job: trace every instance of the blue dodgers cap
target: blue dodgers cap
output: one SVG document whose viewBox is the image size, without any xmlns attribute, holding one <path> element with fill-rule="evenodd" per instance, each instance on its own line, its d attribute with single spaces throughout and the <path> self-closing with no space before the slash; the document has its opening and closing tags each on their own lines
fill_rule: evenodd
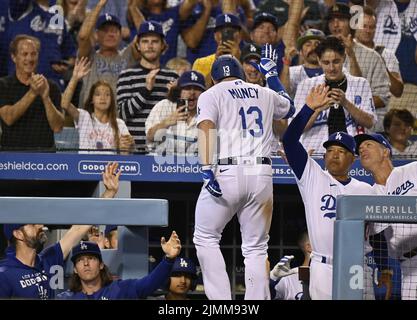
<svg viewBox="0 0 417 320">
<path fill-rule="evenodd" d="M 119 19 L 117 16 L 107 13 L 105 13 L 98 18 L 96 25 L 96 29 L 100 29 L 103 25 L 108 24 L 113 24 L 119 27 L 120 30 L 122 27 Z"/>
<path fill-rule="evenodd" d="M 196 267 L 194 263 L 190 258 L 184 257 L 177 257 L 175 261 L 171 270 L 171 274 L 176 273 L 185 273 L 189 274 L 194 278 L 198 277 L 197 276 L 197 271 Z"/>
<path fill-rule="evenodd" d="M 116 225 L 106 225 L 104 235 L 107 236 L 111 233 L 110 232 L 117 230 L 118 226 Z"/>
<path fill-rule="evenodd" d="M 81 255 L 93 255 L 97 257 L 102 262 L 102 258 L 100 249 L 96 243 L 88 241 L 81 241 L 80 243 L 72 248 L 72 254 L 71 261 L 75 264 L 77 257 Z"/>
<path fill-rule="evenodd" d="M 12 239 L 13 235 L 13 231 L 20 228 L 26 224 L 5 224 L 3 227 L 4 234 L 9 242 Z"/>
<path fill-rule="evenodd" d="M 284 24 L 280 24 L 277 18 L 273 15 L 269 13 L 265 12 L 260 12 L 254 17 L 254 21 L 252 30 L 256 29 L 260 24 L 264 22 L 268 22 L 270 23 L 277 29 Z"/>
<path fill-rule="evenodd" d="M 139 27 L 137 35 L 139 37 L 145 34 L 148 34 L 153 33 L 158 35 L 161 36 L 162 39 L 165 39 L 165 35 L 161 23 L 160 23 L 156 21 L 150 20 L 142 23 Z"/>
<path fill-rule="evenodd" d="M 187 86 L 195 86 L 200 88 L 204 91 L 206 88 L 204 75 L 199 72 L 195 71 L 187 71 L 182 74 L 178 80 L 178 85 L 181 89 Z"/>
<path fill-rule="evenodd" d="M 392 154 L 392 149 L 391 145 L 387 139 L 382 135 L 380 134 L 374 133 L 372 134 L 360 134 L 355 136 L 354 138 L 356 142 L 356 152 L 359 156 L 359 148 L 362 142 L 366 141 L 367 140 L 372 140 L 377 142 L 384 146 L 385 148 L 389 149 L 391 156 Z"/>
<path fill-rule="evenodd" d="M 233 14 L 221 14 L 216 16 L 215 31 L 219 29 L 219 28 L 228 27 L 236 28 L 241 29 L 241 22 L 239 18 L 239 17 Z"/>
<path fill-rule="evenodd" d="M 338 145 L 343 147 L 353 154 L 355 154 L 355 150 L 356 146 L 355 139 L 350 135 L 345 132 L 339 131 L 341 132 L 336 132 L 330 135 L 327 141 L 323 143 L 323 147 L 327 148 L 332 145 Z"/>
</svg>

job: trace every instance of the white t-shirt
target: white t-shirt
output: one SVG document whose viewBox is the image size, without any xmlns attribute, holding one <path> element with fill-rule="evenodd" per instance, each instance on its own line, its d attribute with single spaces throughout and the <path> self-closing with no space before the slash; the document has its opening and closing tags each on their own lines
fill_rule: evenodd
<svg viewBox="0 0 417 320">
<path fill-rule="evenodd" d="M 197 143 L 198 131 L 196 123 L 197 119 L 195 115 L 189 122 L 183 121 L 178 121 L 176 125 L 171 126 L 167 129 L 156 133 L 154 139 L 156 141 L 147 145 L 149 149 L 155 151 L 157 155 L 166 152 L 167 154 L 188 155 L 197 155 Z M 149 129 L 161 122 L 169 116 L 176 110 L 177 104 L 167 99 L 164 99 L 157 103 L 152 109 L 145 123 L 145 132 L 148 134 Z"/>
<path fill-rule="evenodd" d="M 198 109 L 197 124 L 205 120 L 210 120 L 216 125 L 218 136 L 220 140 L 218 147 L 218 158 L 221 159 L 234 156 L 245 156 L 268 157 L 271 155 L 271 146 L 273 138 L 272 125 L 273 119 L 279 120 L 283 118 L 288 114 L 290 107 L 290 101 L 269 88 L 262 87 L 258 85 L 247 83 L 241 80 L 234 80 L 232 81 L 224 81 L 215 85 L 201 94 L 198 100 Z"/>
<path fill-rule="evenodd" d="M 79 120 L 75 125 L 79 130 L 79 149 L 85 149 L 98 150 L 102 149 L 107 150 L 116 148 L 116 144 L 114 140 L 114 132 L 111 126 L 110 122 L 103 123 L 96 119 L 93 113 L 91 116 L 86 110 L 78 109 L 79 113 Z M 118 118 L 117 122 L 119 130 L 119 137 L 122 135 L 128 135 L 129 132 L 123 120 Z M 113 151 L 81 151 L 78 153 L 88 153 L 111 154 L 116 153 Z"/>
</svg>

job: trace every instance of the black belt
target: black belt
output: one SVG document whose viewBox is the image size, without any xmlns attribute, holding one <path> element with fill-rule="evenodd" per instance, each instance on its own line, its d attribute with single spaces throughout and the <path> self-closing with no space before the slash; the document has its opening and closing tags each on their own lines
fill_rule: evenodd
<svg viewBox="0 0 417 320">
<path fill-rule="evenodd" d="M 403 257 L 411 259 L 413 257 L 417 255 L 417 248 L 415 248 L 411 250 L 410 251 L 403 254 Z"/>
<path fill-rule="evenodd" d="M 226 158 L 223 158 L 218 160 L 218 165 L 232 165 L 245 164 L 245 160 L 240 161 L 239 162 L 238 157 L 230 157 Z M 268 157 L 256 157 L 256 164 L 259 165 L 271 165 L 272 163 L 271 159 Z M 254 164 L 249 162 L 251 162 L 251 160 L 250 160 L 248 160 L 247 164 Z M 244 157 L 242 158 L 246 158 L 248 157 Z"/>
</svg>

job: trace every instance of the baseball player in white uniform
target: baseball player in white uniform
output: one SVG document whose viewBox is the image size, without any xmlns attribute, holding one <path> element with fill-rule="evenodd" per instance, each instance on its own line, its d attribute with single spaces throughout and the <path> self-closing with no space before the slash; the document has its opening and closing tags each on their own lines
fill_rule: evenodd
<svg viewBox="0 0 417 320">
<path fill-rule="evenodd" d="M 273 194 L 271 159 L 272 121 L 289 117 L 295 111 L 291 100 L 284 90 L 279 80 L 271 46 L 266 45 L 260 64 L 256 66 L 266 77 L 269 87 L 274 90 L 245 82 L 242 66 L 237 59 L 229 55 L 220 56 L 212 65 L 211 76 L 215 85 L 199 96 L 198 103 L 199 152 L 204 182 L 196 207 L 195 220 L 194 242 L 202 271 L 205 293 L 209 299 L 231 300 L 231 289 L 224 259 L 219 247 L 222 232 L 227 223 L 237 214 L 242 234 L 242 251 L 245 267 L 245 299 L 270 299 L 269 284 L 269 263 L 267 253 L 270 226 L 272 216 Z M 212 145 L 219 139 L 217 149 Z"/>
<path fill-rule="evenodd" d="M 346 132 L 353 136 L 364 131 L 364 127 L 370 129 L 376 123 L 377 119 L 373 102 L 372 93 L 368 82 L 365 78 L 355 77 L 343 72 L 343 63 L 345 59 L 345 51 L 343 43 L 335 37 L 329 36 L 319 44 L 316 50 L 319 58 L 319 62 L 325 74 L 307 79 L 298 85 L 294 102 L 297 112 L 300 112 L 305 103 L 307 96 L 312 88 L 325 83 L 332 86 L 330 94 L 334 95 L 334 102 L 333 106 L 335 109 L 343 107 L 345 119 Z M 315 149 L 315 153 L 323 154 L 326 150 L 321 144 L 329 138 L 329 118 L 330 108 L 320 108 L 315 111 L 306 127 L 306 130 L 302 136 L 301 142 L 307 150 Z M 341 90 L 344 86 L 345 91 Z"/>
<path fill-rule="evenodd" d="M 357 152 L 359 153 L 362 166 L 367 170 L 372 173 L 375 181 L 374 189 L 377 194 L 417 196 L 417 162 L 413 162 L 399 167 L 394 168 L 391 159 L 392 149 L 388 141 L 381 134 L 363 134 L 355 137 L 357 145 Z M 417 300 L 417 224 L 403 224 L 397 223 L 389 225 L 385 232 L 388 248 L 388 253 L 391 257 L 400 259 L 401 263 L 402 281 L 401 291 L 403 300 Z"/>
<path fill-rule="evenodd" d="M 299 190 L 304 203 L 308 231 L 313 251 L 311 256 L 310 275 L 310 295 L 312 299 L 332 299 L 333 249 L 333 233 L 336 214 L 336 196 L 344 194 L 371 194 L 371 186 L 350 177 L 348 173 L 354 161 L 355 143 L 353 137 L 344 132 L 333 133 L 323 145 L 326 150 L 324 157 L 325 166 L 327 170 L 323 170 L 316 161 L 309 157 L 299 140 L 304 129 L 310 118 L 317 109 L 331 105 L 334 101 L 328 94 L 329 87 L 322 84 L 312 89 L 305 101 L 304 106 L 290 124 L 283 138 L 284 149 L 289 163 L 294 172 Z M 373 288 L 371 283 L 365 287 Z"/>
<path fill-rule="evenodd" d="M 307 298 L 303 296 L 303 285 L 299 277 L 299 267 L 291 268 L 290 264 L 294 256 L 284 256 L 275 266 L 271 271 L 270 274 L 271 283 L 274 289 L 274 300 L 302 300 Z M 301 234 L 301 235 L 298 241 L 298 245 L 304 255 L 303 267 L 308 267 L 310 263 L 310 257 L 312 250 L 307 231 Z M 309 293 L 308 298 L 309 300 Z"/>
</svg>

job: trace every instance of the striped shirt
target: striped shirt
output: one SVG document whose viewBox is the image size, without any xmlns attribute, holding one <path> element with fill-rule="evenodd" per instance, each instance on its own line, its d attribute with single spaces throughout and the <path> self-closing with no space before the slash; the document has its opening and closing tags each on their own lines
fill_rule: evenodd
<svg viewBox="0 0 417 320">
<path fill-rule="evenodd" d="M 134 138 L 137 151 L 146 151 L 145 121 L 154 105 L 167 97 L 168 89 L 168 83 L 178 78 L 177 74 L 169 69 L 161 68 L 156 77 L 153 89 L 150 92 L 146 87 L 146 77 L 151 70 L 141 67 L 128 69 L 122 71 L 119 77 L 117 85 L 117 102 L 120 115 L 125 122 L 128 128 L 130 133 Z"/>
</svg>

